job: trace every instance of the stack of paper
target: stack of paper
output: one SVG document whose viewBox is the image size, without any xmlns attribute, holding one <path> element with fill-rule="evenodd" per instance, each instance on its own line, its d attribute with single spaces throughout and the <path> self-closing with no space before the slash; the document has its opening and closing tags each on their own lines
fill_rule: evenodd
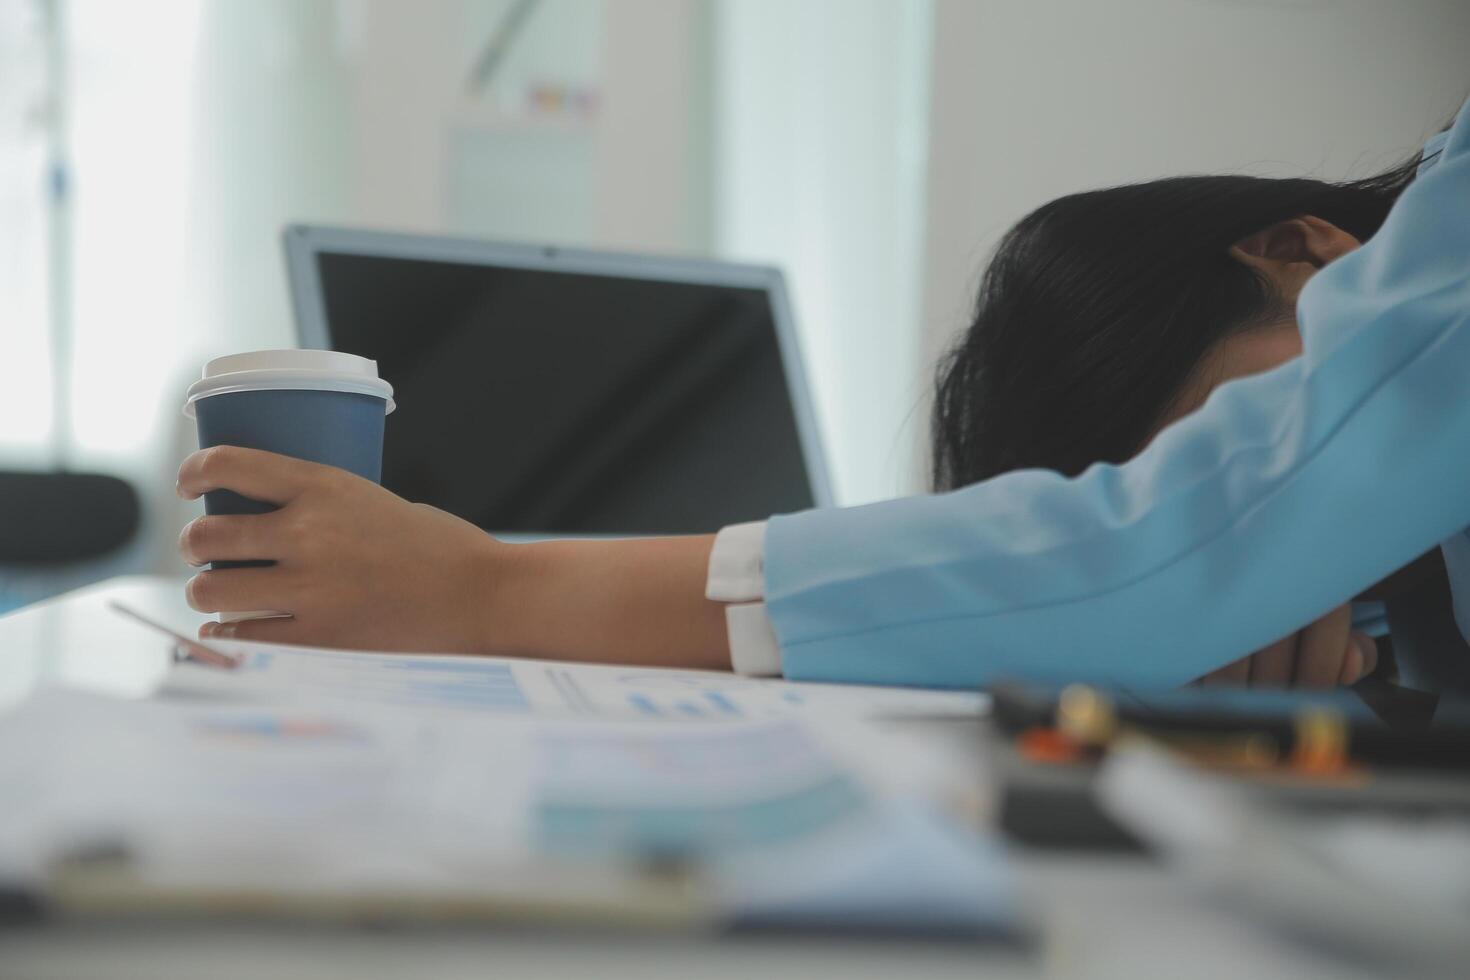
<svg viewBox="0 0 1470 980">
<path fill-rule="evenodd" d="M 54 689 L 0 719 L 0 876 L 38 888 L 73 909 L 352 915 L 576 915 L 715 926 L 742 923 L 994 931 L 1011 924 L 1003 864 L 994 850 L 915 799 L 896 798 L 853 761 L 873 757 L 874 731 L 859 718 L 872 713 L 975 711 L 974 697 L 745 681 L 724 675 L 465 658 L 367 655 L 240 644 L 243 668 L 228 672 L 181 664 L 161 697 L 134 703 Z"/>
</svg>

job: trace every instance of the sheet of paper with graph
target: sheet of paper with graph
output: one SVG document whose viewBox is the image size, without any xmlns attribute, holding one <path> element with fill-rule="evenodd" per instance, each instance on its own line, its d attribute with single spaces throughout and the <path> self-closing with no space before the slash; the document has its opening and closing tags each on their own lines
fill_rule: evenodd
<svg viewBox="0 0 1470 980">
<path fill-rule="evenodd" d="M 523 713 L 592 716 L 632 715 L 647 720 L 724 720 L 816 715 L 872 717 L 916 715 L 975 715 L 988 703 L 981 693 L 796 683 L 709 671 L 653 669 L 486 657 L 401 655 L 324 650 L 244 643 L 218 643 L 218 647 L 242 656 L 240 668 L 225 672 L 186 662 L 176 666 L 167 690 L 237 697 L 265 696 L 294 698 L 347 697 L 398 706 L 424 706 L 491 714 Z"/>
<path fill-rule="evenodd" d="M 984 707 L 980 694 L 797 684 L 721 674 L 486 658 L 375 654 L 238 643 L 219 645 L 242 659 L 232 671 L 179 662 L 155 697 L 134 702 L 61 689 L 46 690 L 0 719 L 0 885 L 33 884 L 57 907 L 104 915 L 140 908 L 189 915 L 245 908 L 287 915 L 397 917 L 588 918 L 712 927 L 745 924 L 986 932 L 1010 927 L 1012 913 L 1001 854 L 939 811 L 925 795 L 884 780 L 889 772 L 913 781 L 926 762 L 883 733 L 873 719 L 974 714 Z"/>
<path fill-rule="evenodd" d="M 309 917 L 559 919 L 725 928 L 735 925 L 945 930 L 981 935 L 1013 926 L 1013 913 L 1002 855 L 921 799 L 885 792 L 854 760 L 882 755 L 866 723 L 852 719 L 643 717 L 638 710 L 614 714 L 452 711 L 345 697 L 232 700 L 194 695 L 132 702 L 58 689 L 40 694 L 0 720 L 0 886 L 34 888 L 50 906 L 76 914 L 261 914 Z"/>
</svg>

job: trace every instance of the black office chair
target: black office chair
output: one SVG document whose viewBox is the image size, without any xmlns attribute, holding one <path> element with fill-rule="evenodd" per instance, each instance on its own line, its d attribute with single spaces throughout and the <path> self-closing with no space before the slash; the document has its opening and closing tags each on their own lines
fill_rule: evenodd
<svg viewBox="0 0 1470 980">
<path fill-rule="evenodd" d="M 130 483 L 116 477 L 98 474 L 63 472 L 0 472 L 0 564 L 15 565 L 55 564 L 99 558 L 126 545 L 138 531 L 141 517 L 139 497 Z"/>
</svg>

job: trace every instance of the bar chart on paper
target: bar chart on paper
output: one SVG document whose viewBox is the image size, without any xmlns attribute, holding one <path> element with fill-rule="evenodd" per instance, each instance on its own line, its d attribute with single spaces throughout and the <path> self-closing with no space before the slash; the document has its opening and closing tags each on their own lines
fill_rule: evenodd
<svg viewBox="0 0 1470 980">
<path fill-rule="evenodd" d="M 555 663 L 540 666 L 545 681 L 569 708 L 583 714 L 629 714 L 643 719 L 724 720 L 790 714 L 805 703 L 805 696 L 795 689 L 777 692 L 762 683 L 715 672 L 678 671 L 575 665 Z"/>
<path fill-rule="evenodd" d="M 986 704 L 982 695 L 966 692 L 951 692 L 823 684 L 801 684 L 777 680 L 741 677 L 721 672 L 647 669 L 557 664 L 542 665 L 546 680 L 569 707 L 582 713 L 621 713 L 646 719 L 715 720 L 772 718 L 815 712 L 857 715 L 957 713 L 975 714 Z"/>
<path fill-rule="evenodd" d="M 516 678 L 511 664 L 495 661 L 482 661 L 465 658 L 457 662 L 441 659 L 385 658 L 383 670 L 391 675 L 396 673 L 401 679 L 397 687 L 405 699 L 415 703 L 457 704 L 462 706 L 504 711 L 527 711 L 531 706 Z"/>
<path fill-rule="evenodd" d="M 244 689 L 271 689 L 299 694 L 327 695 L 404 706 L 434 706 L 496 713 L 529 711 L 532 706 L 518 680 L 512 663 L 489 658 L 387 655 L 315 650 L 281 650 L 256 648 L 248 651 L 237 671 L 222 675 L 224 685 L 237 680 Z"/>
<path fill-rule="evenodd" d="M 736 717 L 744 715 L 743 709 L 729 696 L 719 691 L 706 691 L 697 697 L 681 697 L 666 706 L 647 693 L 633 692 L 628 694 L 626 700 L 629 707 L 636 713 L 649 716 L 657 716 L 670 713 L 688 717 L 703 717 L 708 715 L 731 716 Z"/>
<path fill-rule="evenodd" d="M 629 690 L 625 697 L 628 706 L 636 714 L 655 717 L 670 715 L 685 717 L 745 717 L 794 711 L 807 703 L 807 697 L 798 691 L 773 692 L 758 686 L 744 691 L 718 688 L 702 689 L 696 684 L 680 685 L 677 679 L 628 675 L 619 679 Z"/>
</svg>

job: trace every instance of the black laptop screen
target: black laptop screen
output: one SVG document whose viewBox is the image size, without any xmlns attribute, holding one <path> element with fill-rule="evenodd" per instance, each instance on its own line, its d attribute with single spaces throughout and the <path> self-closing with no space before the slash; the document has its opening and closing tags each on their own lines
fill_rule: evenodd
<svg viewBox="0 0 1470 980">
<path fill-rule="evenodd" d="M 326 252 L 316 258 L 332 348 L 373 358 L 394 389 L 398 408 L 387 420 L 383 483 L 401 496 L 437 506 L 495 532 L 652 535 L 704 531 L 814 505 L 768 296 L 763 290 L 563 272 Z"/>
</svg>

